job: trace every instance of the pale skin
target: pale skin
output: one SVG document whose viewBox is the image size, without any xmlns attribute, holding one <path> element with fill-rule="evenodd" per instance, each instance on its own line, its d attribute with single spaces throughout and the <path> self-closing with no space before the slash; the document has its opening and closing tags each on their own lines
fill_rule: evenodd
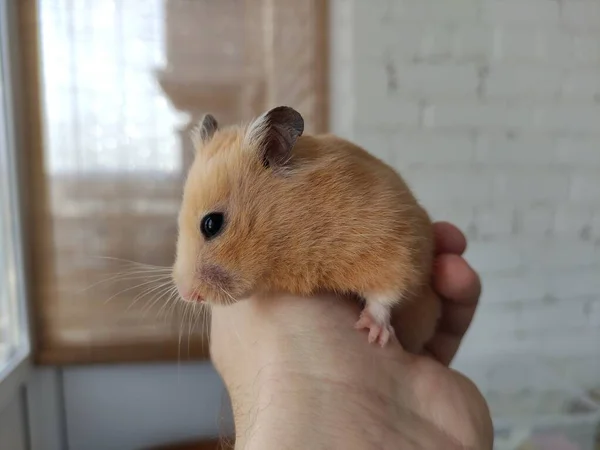
<svg viewBox="0 0 600 450">
<path fill-rule="evenodd" d="M 364 333 L 353 327 L 361 307 L 349 300 L 326 295 L 309 298 L 282 296 L 275 298 L 252 298 L 230 306 L 213 308 L 211 350 L 214 363 L 225 382 L 232 401 L 236 430 L 236 449 L 343 449 L 347 450 L 392 449 L 406 450 L 427 449 L 492 449 L 493 429 L 486 403 L 473 383 L 460 374 L 448 368 L 472 319 L 480 292 L 480 279 L 462 257 L 466 244 L 464 236 L 451 224 L 438 222 L 435 226 L 437 255 L 432 284 L 444 304 L 443 315 L 437 333 L 423 350 L 422 357 L 408 354 L 392 341 L 384 348 L 368 343 Z"/>
</svg>

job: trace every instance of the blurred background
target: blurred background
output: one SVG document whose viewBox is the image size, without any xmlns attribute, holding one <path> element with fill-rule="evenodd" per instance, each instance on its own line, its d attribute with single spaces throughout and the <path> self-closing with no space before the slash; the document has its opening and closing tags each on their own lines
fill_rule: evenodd
<svg viewBox="0 0 600 450">
<path fill-rule="evenodd" d="M 309 132 L 330 131 L 357 142 L 401 171 L 434 219 L 455 222 L 469 238 L 467 259 L 483 278 L 481 305 L 454 365 L 472 377 L 489 401 L 496 428 L 497 450 L 596 450 L 600 419 L 600 197 L 600 1 L 591 0 L 117 0 L 0 0 L 0 441 L 2 450 L 137 449 L 201 439 L 208 448 L 218 448 L 215 439 L 232 433 L 229 405 L 222 383 L 206 358 L 205 326 L 179 304 L 166 304 L 135 262 L 167 267 L 173 261 L 177 214 L 183 180 L 192 157 L 188 132 L 202 114 L 210 111 L 224 124 L 249 119 L 275 104 L 288 104 L 303 112 Z"/>
</svg>

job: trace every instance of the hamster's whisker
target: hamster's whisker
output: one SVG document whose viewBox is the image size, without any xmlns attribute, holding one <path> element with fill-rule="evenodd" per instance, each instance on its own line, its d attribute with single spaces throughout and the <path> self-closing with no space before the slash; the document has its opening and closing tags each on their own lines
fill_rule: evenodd
<svg viewBox="0 0 600 450">
<path fill-rule="evenodd" d="M 137 274 L 160 275 L 169 275 L 173 272 L 167 269 L 163 269 L 141 268 L 134 267 L 130 268 L 125 268 L 121 270 L 113 272 L 104 272 L 109 275 L 132 274 Z"/>
<path fill-rule="evenodd" d="M 129 264 L 141 267 L 161 269 L 170 270 L 171 268 L 167 266 L 161 266 L 143 263 L 131 260 L 115 257 L 105 256 L 101 256 L 97 255 L 92 257 L 94 257 L 94 258 L 110 260 Z"/>
<path fill-rule="evenodd" d="M 188 340 L 187 344 L 188 358 L 190 357 L 190 344 L 192 332 L 195 327 L 194 326 L 195 322 L 196 312 L 197 303 L 192 303 L 192 306 L 189 319 L 188 320 Z"/>
<path fill-rule="evenodd" d="M 235 303 L 235 300 L 233 296 L 221 286 L 219 285 L 216 286 L 225 294 L 230 298 L 231 302 L 232 303 L 226 303 L 226 305 L 231 305 Z"/>
<path fill-rule="evenodd" d="M 146 315 L 159 300 L 164 297 L 169 290 L 172 285 L 172 280 L 168 280 L 155 288 L 146 293 L 145 296 L 150 296 L 146 303 L 142 309 L 142 317 L 144 318 Z"/>
<path fill-rule="evenodd" d="M 179 326 L 178 350 L 178 361 L 181 361 L 181 346 L 183 335 L 184 330 L 185 322 L 186 319 L 190 309 L 190 303 L 186 302 Z M 189 358 L 189 353 L 188 356 Z"/>
<path fill-rule="evenodd" d="M 129 287 L 117 292 L 107 299 L 104 303 L 106 304 L 113 299 L 118 296 L 126 292 L 139 288 L 143 286 L 147 286 L 148 284 L 157 283 L 157 281 L 156 280 L 152 280 Z"/>
<path fill-rule="evenodd" d="M 181 297 L 177 291 L 176 299 L 179 301 L 172 301 L 171 311 L 175 311 L 177 305 L 182 303 L 185 305 L 182 313 L 179 325 L 178 342 L 178 364 L 181 360 L 181 340 L 182 342 L 184 324 L 187 314 L 189 310 L 190 304 Z M 192 291 L 191 298 L 197 293 L 197 287 Z"/>
<path fill-rule="evenodd" d="M 111 276 L 105 279 L 97 281 L 77 292 L 78 296 L 79 295 L 98 285 L 112 281 L 122 281 L 144 279 L 154 279 L 158 280 L 169 277 L 171 275 L 163 274 L 158 274 L 152 275 L 141 273 L 133 272 L 135 273 L 120 273 Z"/>
<path fill-rule="evenodd" d="M 170 280 L 163 282 L 156 285 L 150 285 L 145 288 L 135 296 L 129 305 L 126 309 L 128 312 L 137 302 L 143 298 L 147 298 L 150 294 L 158 290 L 159 291 L 169 284 Z"/>
<path fill-rule="evenodd" d="M 202 314 L 203 309 L 203 304 L 201 303 L 194 306 L 194 310 L 193 327 L 195 330 L 197 327 L 199 318 Z"/>
<path fill-rule="evenodd" d="M 172 302 L 177 303 L 176 301 L 178 296 L 178 292 L 177 288 L 174 284 L 172 287 L 167 290 L 167 297 L 160 309 L 159 309 L 157 313 L 157 317 L 161 316 L 162 311 L 166 309 L 168 305 Z M 165 316 L 168 316 L 168 311 L 165 311 Z"/>
<path fill-rule="evenodd" d="M 178 290 L 176 290 L 175 295 L 173 299 L 170 303 L 170 307 L 166 313 L 167 315 L 169 314 L 173 315 L 177 309 L 178 306 L 183 300 L 180 295 Z"/>
<path fill-rule="evenodd" d="M 197 327 L 198 319 L 202 316 L 203 312 L 207 309 L 205 304 L 201 303 L 194 302 L 190 302 L 191 307 L 190 312 L 188 319 L 188 358 L 190 354 L 190 344 L 192 333 Z M 198 286 L 192 291 L 192 297 L 194 297 L 198 291 Z"/>
<path fill-rule="evenodd" d="M 157 312 L 157 317 L 161 315 L 162 312 L 167 306 L 173 297 L 173 296 L 177 294 L 177 288 L 172 282 L 170 286 L 166 286 L 162 297 L 159 297 L 159 301 L 163 300 L 162 304 L 158 311 Z"/>
<path fill-rule="evenodd" d="M 163 283 L 156 282 L 155 284 L 150 283 L 150 286 L 147 286 L 135 295 L 128 307 L 126 311 L 127 311 L 137 303 L 140 299 L 145 297 L 151 293 L 158 289 L 160 289 L 160 287 L 164 285 L 164 281 Z"/>
<path fill-rule="evenodd" d="M 208 343 L 210 343 L 210 333 L 208 332 L 210 323 L 210 309 L 207 304 L 206 307 L 205 305 L 201 310 L 201 325 L 203 332 L 202 336 L 203 340 L 206 336 L 207 342 Z"/>
</svg>

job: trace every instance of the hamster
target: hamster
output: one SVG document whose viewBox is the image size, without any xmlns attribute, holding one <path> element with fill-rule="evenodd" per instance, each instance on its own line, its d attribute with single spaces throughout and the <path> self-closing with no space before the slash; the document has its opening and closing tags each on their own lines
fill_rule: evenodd
<svg viewBox="0 0 600 450">
<path fill-rule="evenodd" d="M 437 299 L 429 289 L 434 249 L 432 222 L 398 173 L 362 148 L 334 135 L 304 135 L 303 117 L 291 107 L 281 106 L 269 110 L 249 124 L 220 128 L 216 119 L 210 114 L 205 115 L 192 134 L 196 155 L 186 178 L 178 221 L 179 230 L 173 277 L 182 299 L 213 304 L 229 304 L 255 294 L 283 292 L 306 296 L 322 291 L 355 294 L 364 300 L 365 304 L 355 328 L 368 330 L 368 341 L 384 346 L 395 336 L 408 351 L 419 349 L 433 334 L 440 309 Z M 398 306 L 397 328 L 400 335 L 395 335 L 390 323 L 393 306 Z"/>
</svg>

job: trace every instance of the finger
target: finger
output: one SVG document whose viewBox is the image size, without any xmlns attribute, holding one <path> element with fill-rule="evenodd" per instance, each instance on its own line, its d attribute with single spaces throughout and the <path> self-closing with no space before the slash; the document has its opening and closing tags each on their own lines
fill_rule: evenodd
<svg viewBox="0 0 600 450">
<path fill-rule="evenodd" d="M 466 248 L 467 244 L 465 236 L 457 227 L 450 223 L 446 222 L 436 222 L 433 226 L 436 254 L 443 254 L 448 253 L 462 255 Z"/>
<path fill-rule="evenodd" d="M 463 337 L 468 329 L 475 313 L 481 289 L 479 277 L 463 258 L 458 255 L 446 255 L 438 256 L 434 270 L 434 288 L 441 298 L 442 304 L 442 315 L 435 335 L 425 348 L 437 359 L 444 364 L 449 364 L 457 352 Z"/>
<path fill-rule="evenodd" d="M 437 257 L 434 264 L 433 273 L 433 286 L 435 291 L 451 303 L 475 307 L 481 292 L 481 283 L 478 275 L 461 256 L 450 254 L 444 254 Z"/>
<path fill-rule="evenodd" d="M 425 347 L 425 353 L 447 366 L 449 365 L 459 349 L 462 339 L 462 337 L 438 331 Z"/>
<path fill-rule="evenodd" d="M 442 255 L 437 258 L 434 270 L 434 289 L 442 298 L 442 315 L 439 325 L 440 330 L 462 337 L 466 332 L 473 318 L 481 291 L 481 285 L 479 277 L 463 258 L 456 255 Z"/>
<path fill-rule="evenodd" d="M 456 304 L 444 298 L 442 306 L 442 315 L 438 326 L 438 330 L 461 337 L 466 333 L 473 319 L 476 309 L 476 305 L 468 305 Z"/>
</svg>

